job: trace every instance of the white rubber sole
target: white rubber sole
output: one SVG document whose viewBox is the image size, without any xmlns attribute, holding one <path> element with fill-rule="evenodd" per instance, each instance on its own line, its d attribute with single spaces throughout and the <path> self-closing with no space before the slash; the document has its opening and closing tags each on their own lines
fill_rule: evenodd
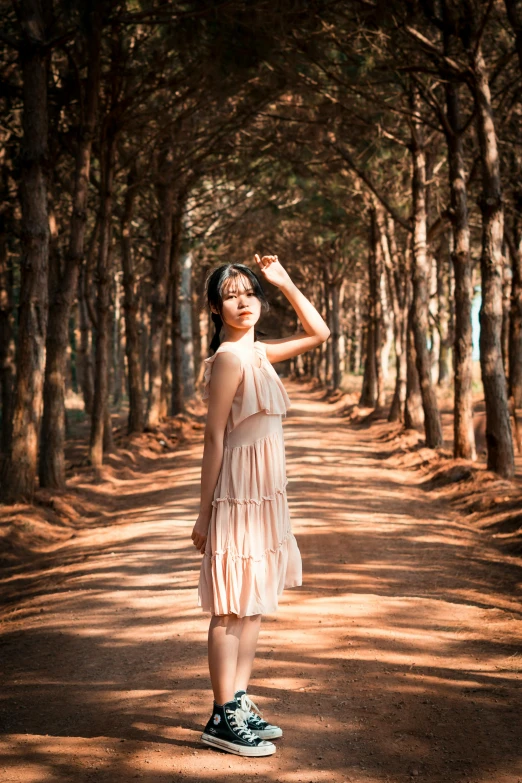
<svg viewBox="0 0 522 783">
<path fill-rule="evenodd" d="M 249 729 L 260 738 L 265 740 L 278 738 L 282 736 L 283 732 L 281 728 L 277 727 L 273 727 L 273 729 L 259 730 Z"/>
<path fill-rule="evenodd" d="M 201 742 L 212 747 L 223 750 L 236 755 L 251 757 L 261 757 L 271 755 L 276 752 L 276 746 L 271 743 L 265 746 L 251 747 L 239 745 L 213 736 L 205 733 L 201 735 Z"/>
</svg>

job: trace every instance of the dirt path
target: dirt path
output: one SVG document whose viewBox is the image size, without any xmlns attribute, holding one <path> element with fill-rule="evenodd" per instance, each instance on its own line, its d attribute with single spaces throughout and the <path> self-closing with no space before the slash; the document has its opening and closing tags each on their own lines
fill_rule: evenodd
<svg viewBox="0 0 522 783">
<path fill-rule="evenodd" d="M 381 456 L 386 447 L 371 430 L 351 427 L 315 394 L 286 383 L 295 407 L 285 423 L 290 500 L 294 529 L 304 558 L 304 588 L 285 592 L 278 615 L 264 621 L 251 692 L 269 718 L 283 726 L 285 734 L 272 758 L 247 760 L 203 748 L 197 741 L 211 705 L 205 650 L 207 618 L 195 607 L 199 557 L 188 541 L 196 511 L 201 451 L 201 434 L 190 446 L 162 458 L 149 470 L 130 479 L 86 486 L 85 491 L 111 500 L 106 526 L 82 533 L 56 555 L 36 585 L 14 574 L 10 587 L 19 591 L 20 601 L 0 625 L 3 684 L 0 696 L 0 780 L 4 783 L 120 783 L 138 778 L 151 783 L 182 781 L 281 781 L 285 783 L 404 781 L 522 783 L 522 607 L 515 597 L 522 581 L 520 564 L 501 555 L 442 503 L 413 483 L 415 474 L 394 468 Z"/>
</svg>

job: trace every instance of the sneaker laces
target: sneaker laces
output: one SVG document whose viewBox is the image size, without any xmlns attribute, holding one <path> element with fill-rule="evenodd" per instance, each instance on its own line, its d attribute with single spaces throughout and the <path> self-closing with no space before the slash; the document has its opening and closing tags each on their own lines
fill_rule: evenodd
<svg viewBox="0 0 522 783">
<path fill-rule="evenodd" d="M 247 717 L 252 717 L 257 719 L 262 718 L 262 712 L 248 695 L 245 693 L 240 696 L 240 709 L 242 713 L 246 713 Z"/>
<path fill-rule="evenodd" d="M 233 729 L 244 739 L 248 741 L 253 741 L 257 739 L 257 737 L 248 727 L 246 722 L 249 716 L 249 712 L 244 710 L 241 705 L 234 710 L 227 709 L 226 711 L 229 722 Z"/>
</svg>

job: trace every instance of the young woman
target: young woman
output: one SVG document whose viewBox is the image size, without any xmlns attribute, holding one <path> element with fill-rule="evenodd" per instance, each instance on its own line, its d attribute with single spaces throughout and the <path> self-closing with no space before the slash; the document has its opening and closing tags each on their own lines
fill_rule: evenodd
<svg viewBox="0 0 522 783">
<path fill-rule="evenodd" d="M 269 740 L 283 735 L 281 729 L 266 722 L 247 693 L 262 615 L 275 612 L 282 589 L 301 585 L 301 556 L 291 528 L 286 489 L 287 484 L 282 419 L 291 403 L 273 365 L 319 346 L 331 333 L 320 315 L 298 288 L 275 256 L 255 256 L 255 260 L 263 278 L 280 289 L 296 311 L 303 329 L 291 336 L 263 341 L 256 340 L 255 327 L 268 303 L 257 276 L 243 264 L 226 264 L 213 271 L 207 279 L 206 292 L 216 331 L 210 347 L 214 352 L 206 361 L 203 397 L 209 399 L 202 466 L 200 511 L 192 533 L 192 542 L 203 556 L 199 584 L 199 605 L 211 614 L 208 641 L 209 667 L 215 706 L 201 739 L 206 744 L 238 755 L 261 756 L 273 754 L 277 748 Z"/>
</svg>

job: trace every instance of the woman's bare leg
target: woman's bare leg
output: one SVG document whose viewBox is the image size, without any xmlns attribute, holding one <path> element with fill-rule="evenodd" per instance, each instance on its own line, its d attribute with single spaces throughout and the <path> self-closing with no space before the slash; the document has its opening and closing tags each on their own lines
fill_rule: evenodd
<svg viewBox="0 0 522 783">
<path fill-rule="evenodd" d="M 243 625 L 244 618 L 239 618 L 235 615 L 214 615 L 211 620 L 208 635 L 208 656 L 210 676 L 216 704 L 221 705 L 234 699 L 238 656 Z"/>
<path fill-rule="evenodd" d="M 238 650 L 234 692 L 241 690 L 247 690 L 250 678 L 257 645 L 261 621 L 261 615 L 243 617 L 243 623 L 240 637 Z"/>
</svg>

